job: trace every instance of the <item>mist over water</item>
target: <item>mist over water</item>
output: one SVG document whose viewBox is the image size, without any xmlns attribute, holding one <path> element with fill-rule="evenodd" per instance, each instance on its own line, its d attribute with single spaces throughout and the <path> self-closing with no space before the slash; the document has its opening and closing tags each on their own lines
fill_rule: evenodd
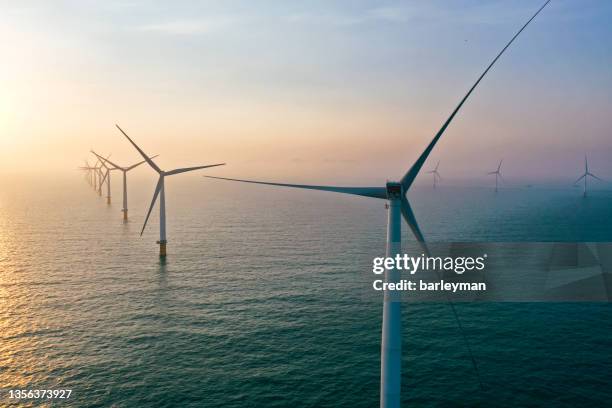
<svg viewBox="0 0 612 408">
<path fill-rule="evenodd" d="M 325 193 L 233 184 L 194 176 L 167 179 L 168 257 L 162 264 L 157 256 L 158 222 L 157 207 L 142 238 L 138 236 L 155 183 L 136 181 L 130 185 L 130 223 L 122 224 L 119 178 L 115 176 L 113 204 L 109 207 L 78 176 L 66 182 L 13 185 L 0 192 L 0 383 L 4 389 L 69 388 L 74 392 L 64 406 L 171 407 L 319 406 L 370 407 L 378 403 L 380 340 L 382 303 L 364 299 L 361 276 L 369 267 L 367 256 L 384 253 L 386 214 L 383 201 Z M 601 406 L 609 403 L 612 380 L 612 311 L 608 304 L 457 304 L 457 308 L 478 363 L 485 389 L 481 392 L 467 352 L 448 304 L 407 304 L 404 309 L 403 403 L 417 405 L 510 405 Z M 502 189 L 496 196 L 491 189 L 444 187 L 434 190 L 422 186 L 408 193 L 421 228 L 430 241 L 611 241 L 610 191 L 594 191 L 584 200 L 579 189 Z M 3 390 L 1 404 L 12 406 Z"/>
</svg>

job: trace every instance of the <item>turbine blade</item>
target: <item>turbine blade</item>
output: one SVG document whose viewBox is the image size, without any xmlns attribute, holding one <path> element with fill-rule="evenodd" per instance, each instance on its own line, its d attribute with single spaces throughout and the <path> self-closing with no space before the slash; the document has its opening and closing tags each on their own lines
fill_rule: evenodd
<svg viewBox="0 0 612 408">
<path fill-rule="evenodd" d="M 488 172 L 487 175 L 492 175 L 497 174 L 497 171 L 491 171 L 493 172 Z"/>
<path fill-rule="evenodd" d="M 143 233 L 145 229 L 149 218 L 156 201 L 158 196 L 161 189 L 162 181 L 164 176 L 160 176 L 155 190 L 154 195 L 152 200 L 146 217 L 140 234 L 142 236 Z"/>
<path fill-rule="evenodd" d="M 401 201 L 401 208 L 402 214 L 421 246 L 424 252 L 427 256 L 431 256 L 430 252 L 426 244 L 413 212 L 406 198 L 404 196 Z M 451 299 L 448 293 L 445 293 L 446 300 L 452 310 L 455 319 L 465 344 L 481 389 L 484 389 L 477 364 L 470 344 L 454 304 Z M 441 279 L 439 271 L 435 268 L 435 272 L 438 278 Z"/>
<path fill-rule="evenodd" d="M 201 169 L 220 166 L 224 166 L 226 164 L 224 163 L 220 163 L 218 164 L 206 165 L 193 167 L 185 168 L 181 168 L 172 170 L 165 173 L 167 176 L 196 170 Z"/>
<path fill-rule="evenodd" d="M 110 170 L 108 168 L 107 170 L 104 174 L 104 176 L 100 182 L 100 186 L 102 186 L 104 183 L 105 182 Z"/>
<path fill-rule="evenodd" d="M 449 294 L 445 292 L 447 300 L 447 302 L 451 308 L 455 319 L 467 350 L 475 373 L 481 390 L 484 390 L 484 388 L 477 363 L 470 343 L 462 324 L 457 311 L 455 305 L 450 298 Z M 436 270 L 436 273 L 439 279 L 440 277 L 440 273 Z"/>
<path fill-rule="evenodd" d="M 112 162 L 107 158 L 105 158 L 96 153 L 95 151 L 91 150 L 91 153 L 95 155 L 98 159 L 111 165 L 113 168 L 120 169 L 121 167 L 116 164 Z"/>
<path fill-rule="evenodd" d="M 374 198 L 387 199 L 386 187 L 344 187 L 328 186 L 308 185 L 277 183 L 238 179 L 226 178 L 222 177 L 204 176 L 210 178 L 217 179 L 240 182 L 276 186 L 297 188 L 332 192 L 349 194 Z"/>
<path fill-rule="evenodd" d="M 425 150 L 414 164 L 408 171 L 401 180 L 401 184 L 406 192 L 413 182 L 421 168 L 437 142 L 470 95 L 485 76 L 501 56 L 520 34 L 529 24 L 546 6 L 551 0 L 547 0 L 538 10 L 522 27 L 511 39 L 497 55 L 480 76 L 468 92 L 461 100 L 457 106 L 442 126 Z"/>
<path fill-rule="evenodd" d="M 146 159 L 124 169 L 125 171 L 129 171 L 137 167 L 146 162 Z M 150 159 L 153 159 L 159 156 L 160 155 L 157 155 L 150 157 Z"/>
<path fill-rule="evenodd" d="M 581 176 L 573 183 L 576 184 L 580 181 L 585 177 L 586 177 L 586 174 L 585 174 Z"/>
<path fill-rule="evenodd" d="M 604 180 L 593 174 L 589 172 L 588 175 L 600 181 L 604 181 Z"/>
<path fill-rule="evenodd" d="M 407 199 L 404 196 L 401 201 L 401 208 L 402 214 L 420 244 L 422 249 L 427 256 L 432 256 L 427 246 L 423 236 L 418 226 L 416 219 Z M 445 293 L 446 300 L 452 310 L 456 322 L 465 344 L 481 389 L 484 389 L 481 379 L 477 363 L 475 358 L 469 341 L 463 327 L 455 306 L 448 293 Z M 441 279 L 439 271 L 435 268 L 435 272 L 438 278 Z"/>
<path fill-rule="evenodd" d="M 419 227 L 413 212 L 405 195 L 401 200 L 401 210 L 403 217 L 407 223 L 421 247 L 427 256 L 431 255 L 427 246 L 423 235 Z"/>
<path fill-rule="evenodd" d="M 502 165 L 503 159 L 502 160 L 501 159 L 497 169 L 497 172 L 501 172 L 500 171 Z"/>
<path fill-rule="evenodd" d="M 162 173 L 162 170 L 144 153 L 128 135 L 116 124 L 116 126 L 118 129 L 129 141 L 136 149 L 142 156 L 145 160 L 153 169 L 159 173 Z"/>
</svg>

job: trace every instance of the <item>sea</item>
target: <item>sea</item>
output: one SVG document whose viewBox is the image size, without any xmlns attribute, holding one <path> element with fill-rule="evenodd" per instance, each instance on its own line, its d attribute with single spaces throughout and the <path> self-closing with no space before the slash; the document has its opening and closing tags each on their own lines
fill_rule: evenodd
<svg viewBox="0 0 612 408">
<path fill-rule="evenodd" d="M 379 399 L 382 302 L 361 295 L 368 254 L 385 255 L 386 216 L 385 201 L 338 194 L 224 182 L 192 174 L 167 178 L 168 257 L 162 261 L 158 256 L 158 215 L 156 206 L 142 237 L 140 231 L 155 185 L 154 178 L 129 181 L 129 223 L 122 223 L 120 179 L 115 176 L 111 206 L 78 175 L 64 179 L 4 184 L 0 192 L 0 407 L 375 407 Z M 612 309 L 609 303 L 534 303 L 471 302 L 454 305 L 478 368 L 478 377 L 453 312 L 446 303 L 405 303 L 403 310 L 402 404 L 407 407 L 604 407 L 612 402 Z M 585 199 L 580 189 L 518 186 L 502 188 L 497 194 L 489 186 L 455 187 L 442 185 L 435 189 L 423 185 L 410 191 L 409 198 L 425 237 L 432 242 L 612 242 L 612 190 L 593 190 Z M 10 399 L 10 390 L 71 389 L 69 400 Z M 407 229 L 403 231 L 407 242 L 414 240 Z"/>
</svg>

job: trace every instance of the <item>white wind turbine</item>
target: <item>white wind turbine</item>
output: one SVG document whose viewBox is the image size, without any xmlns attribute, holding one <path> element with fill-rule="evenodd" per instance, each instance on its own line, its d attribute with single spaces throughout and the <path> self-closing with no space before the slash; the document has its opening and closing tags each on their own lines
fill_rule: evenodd
<svg viewBox="0 0 612 408">
<path fill-rule="evenodd" d="M 501 173 L 501 168 L 503 160 L 504 159 L 500 160 L 500 161 L 496 171 L 493 171 L 486 174 L 489 175 L 495 175 L 495 191 L 497 194 L 498 190 L 498 179 L 504 180 Z"/>
<path fill-rule="evenodd" d="M 141 154 L 144 159 L 159 175 L 158 181 L 150 207 L 140 234 L 142 236 L 152 210 L 159 195 L 160 199 L 160 238 L 158 242 L 160 249 L 159 256 L 166 257 L 166 246 L 167 242 L 166 235 L 166 224 L 165 201 L 165 189 L 164 187 L 165 177 L 181 173 L 207 168 L 225 165 L 224 163 L 215 164 L 184 168 L 180 168 L 168 171 L 164 171 L 155 164 L 136 144 L 117 124 L 116 126 L 118 129 L 136 149 Z"/>
<path fill-rule="evenodd" d="M 133 169 L 146 162 L 145 160 L 139 162 L 130 166 L 120 166 L 112 162 L 108 159 L 101 156 L 92 150 L 91 152 L 100 160 L 111 166 L 111 170 L 118 170 L 122 172 L 123 176 L 123 207 L 121 211 L 123 212 L 123 219 L 126 223 L 128 219 L 128 204 L 127 181 L 127 173 Z M 152 159 L 158 157 L 157 155 L 150 158 Z"/>
<path fill-rule="evenodd" d="M 587 157 L 585 154 L 585 171 L 583 175 L 576 180 L 574 184 L 576 185 L 580 180 L 584 179 L 584 186 L 583 197 L 587 197 L 587 179 L 589 176 L 600 181 L 604 181 L 603 180 L 589 171 Z"/>
<path fill-rule="evenodd" d="M 429 252 L 415 217 L 407 199 L 406 194 L 433 148 L 462 106 L 487 73 L 508 47 L 551 0 L 547 0 L 512 38 L 487 67 L 460 102 L 416 161 L 399 182 L 387 182 L 385 187 L 346 187 L 277 183 L 207 176 L 211 178 L 249 183 L 334 192 L 387 200 L 388 213 L 387 230 L 386 257 L 394 257 L 401 252 L 401 217 L 403 217 L 425 253 Z M 381 361 L 380 406 L 384 408 L 396 408 L 400 406 L 401 396 L 401 353 L 402 339 L 401 316 L 401 305 L 398 291 L 385 292 L 383 306 Z M 385 271 L 385 283 L 397 283 L 400 279 L 400 274 L 397 270 Z M 462 333 L 462 327 L 453 304 L 449 302 Z M 466 343 L 477 374 L 477 368 L 468 343 Z"/>
<path fill-rule="evenodd" d="M 434 169 L 430 171 L 427 172 L 427 174 L 432 174 L 433 176 L 433 188 L 435 189 L 439 180 L 441 180 L 441 177 L 438 171 L 440 161 L 438 161 Z"/>
</svg>

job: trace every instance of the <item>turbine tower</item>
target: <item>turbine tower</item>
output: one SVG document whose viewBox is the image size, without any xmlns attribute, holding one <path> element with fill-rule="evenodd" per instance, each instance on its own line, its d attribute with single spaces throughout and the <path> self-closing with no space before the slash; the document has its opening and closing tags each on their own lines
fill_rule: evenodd
<svg viewBox="0 0 612 408">
<path fill-rule="evenodd" d="M 207 168 L 225 165 L 225 163 L 207 165 L 185 168 L 180 168 L 168 171 L 164 171 L 155 164 L 117 124 L 116 126 L 118 129 L 136 149 L 141 154 L 144 159 L 159 175 L 158 182 L 143 226 L 140 235 L 142 236 L 152 210 L 159 195 L 160 198 L 160 238 L 158 242 L 160 249 L 159 255 L 162 257 L 166 257 L 166 246 L 167 242 L 166 235 L 166 224 L 165 201 L 165 177 L 181 173 Z"/>
<path fill-rule="evenodd" d="M 387 200 L 388 206 L 386 256 L 393 257 L 401 251 L 401 216 L 405 219 L 413 234 L 425 253 L 429 253 L 424 239 L 406 195 L 414 180 L 434 147 L 457 113 L 474 90 L 495 63 L 518 36 L 551 0 L 547 0 L 529 20 L 521 28 L 491 62 L 455 108 L 434 137 L 413 165 L 398 182 L 387 182 L 385 187 L 345 187 L 280 183 L 206 176 L 211 178 L 241 182 L 333 192 Z M 399 408 L 401 399 L 401 351 L 402 339 L 401 316 L 401 304 L 397 291 L 384 293 L 381 356 L 380 408 Z M 401 279 L 398 270 L 385 271 L 385 283 L 396 283 Z M 457 314 L 452 302 L 448 301 L 451 307 L 458 324 L 464 336 L 475 370 L 478 375 L 477 367 Z"/>
<path fill-rule="evenodd" d="M 498 179 L 504 180 L 501 173 L 501 168 L 503 160 L 504 159 L 500 160 L 500 161 L 496 171 L 493 171 L 486 174 L 489 175 L 495 175 L 495 191 L 497 194 L 498 190 Z"/>
<path fill-rule="evenodd" d="M 583 179 L 584 179 L 584 184 L 583 197 L 587 197 L 587 179 L 589 176 L 600 181 L 604 181 L 603 180 L 589 171 L 587 157 L 585 154 L 585 170 L 584 174 L 575 181 L 574 185 L 575 185 Z"/>
<path fill-rule="evenodd" d="M 433 188 L 435 189 L 439 180 L 441 180 L 441 177 L 438 171 L 440 161 L 438 161 L 434 169 L 430 171 L 427 172 L 427 174 L 432 174 L 433 176 Z"/>
<path fill-rule="evenodd" d="M 128 219 L 128 208 L 127 177 L 127 172 L 128 172 L 146 162 L 145 160 L 139 162 L 130 166 L 120 166 L 101 156 L 92 150 L 91 152 L 100 160 L 111 166 L 112 166 L 111 170 L 120 170 L 123 175 L 123 207 L 121 211 L 123 212 L 123 219 L 126 223 Z M 159 156 L 158 155 L 151 157 L 151 160 Z"/>
</svg>

